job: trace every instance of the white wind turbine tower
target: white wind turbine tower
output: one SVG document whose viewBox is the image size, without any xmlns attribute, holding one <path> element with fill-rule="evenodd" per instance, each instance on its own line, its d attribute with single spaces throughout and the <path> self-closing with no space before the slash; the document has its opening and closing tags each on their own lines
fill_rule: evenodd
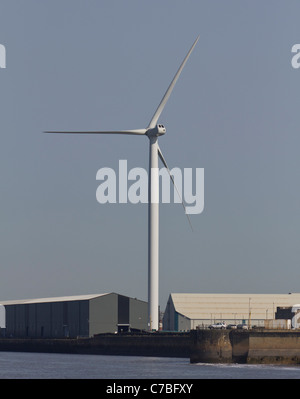
<svg viewBox="0 0 300 399">
<path fill-rule="evenodd" d="M 183 61 L 169 86 L 151 120 L 147 128 L 131 130 L 107 131 L 48 131 L 44 133 L 80 134 L 117 134 L 144 135 L 148 137 L 150 142 L 149 165 L 148 200 L 148 325 L 151 332 L 159 329 L 159 237 L 159 185 L 158 156 L 166 168 L 175 187 L 176 188 L 173 178 L 161 151 L 158 145 L 158 137 L 165 134 L 166 130 L 164 126 L 157 123 L 160 116 L 175 85 L 183 69 L 199 38 L 198 36 Z"/>
</svg>

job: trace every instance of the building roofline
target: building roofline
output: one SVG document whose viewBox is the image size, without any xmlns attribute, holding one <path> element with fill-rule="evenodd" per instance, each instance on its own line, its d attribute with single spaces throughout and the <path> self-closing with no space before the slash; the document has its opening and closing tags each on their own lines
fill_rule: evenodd
<svg viewBox="0 0 300 399">
<path fill-rule="evenodd" d="M 30 299 L 12 300 L 10 300 L 0 301 L 0 305 L 4 305 L 9 306 L 7 305 L 32 304 L 42 303 L 59 302 L 65 302 L 78 301 L 89 300 L 108 295 L 114 295 L 125 296 L 129 298 L 134 300 L 138 300 L 140 302 L 147 302 L 134 297 L 129 297 L 125 295 L 113 292 L 108 292 L 110 293 L 95 294 L 77 295 L 72 296 L 50 297 Z"/>
<path fill-rule="evenodd" d="M 1 306 L 2 305 L 6 305 L 27 304 L 41 303 L 54 302 L 65 302 L 81 300 L 88 300 L 107 295 L 114 293 L 105 293 L 103 294 L 98 294 L 76 295 L 72 296 L 52 297 L 40 298 L 32 299 L 12 300 L 4 301 L 0 301 Z"/>
</svg>

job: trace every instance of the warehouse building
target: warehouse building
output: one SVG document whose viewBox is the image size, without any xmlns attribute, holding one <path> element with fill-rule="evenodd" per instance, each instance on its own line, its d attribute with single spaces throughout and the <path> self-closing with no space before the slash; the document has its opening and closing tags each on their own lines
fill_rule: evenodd
<svg viewBox="0 0 300 399">
<path fill-rule="evenodd" d="M 4 337 L 5 335 L 5 328 L 6 324 L 5 317 L 5 309 L 3 305 L 0 305 L 0 337 Z"/>
<path fill-rule="evenodd" d="M 131 330 L 143 330 L 147 329 L 147 302 L 114 293 L 105 293 L 107 294 L 86 295 L 52 298 L 32 299 L 13 301 L 5 301 L 0 303 L 5 309 L 5 333 L 6 337 L 31 338 L 39 338 L 90 337 L 96 334 L 103 333 L 112 333 Z"/>
<path fill-rule="evenodd" d="M 193 294 L 175 293 L 170 294 L 163 317 L 163 329 L 167 331 L 188 331 L 197 327 L 207 327 L 211 324 L 224 321 L 227 324 L 245 324 L 250 327 L 255 326 L 264 326 L 265 319 L 275 319 L 275 314 L 278 306 L 285 307 L 292 306 L 300 302 L 300 293 L 282 294 Z"/>
</svg>

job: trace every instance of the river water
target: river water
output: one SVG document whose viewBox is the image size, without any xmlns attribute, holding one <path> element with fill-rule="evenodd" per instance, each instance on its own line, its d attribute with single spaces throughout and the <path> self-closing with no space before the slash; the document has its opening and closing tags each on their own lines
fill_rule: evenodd
<svg viewBox="0 0 300 399">
<path fill-rule="evenodd" d="M 130 379 L 172 380 L 210 379 L 300 379 L 300 366 L 245 365 L 231 364 L 190 364 L 189 359 L 123 356 L 84 355 L 66 354 L 27 353 L 11 352 L 0 352 L 0 379 L 107 379 L 111 380 Z"/>
</svg>

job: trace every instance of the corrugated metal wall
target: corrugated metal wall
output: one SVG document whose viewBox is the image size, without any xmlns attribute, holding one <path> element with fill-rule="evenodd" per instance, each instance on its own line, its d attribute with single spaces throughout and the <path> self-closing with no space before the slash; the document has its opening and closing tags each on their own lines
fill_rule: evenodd
<svg viewBox="0 0 300 399">
<path fill-rule="evenodd" d="M 92 336 L 95 334 L 110 332 L 114 332 L 117 330 L 118 318 L 118 295 L 113 293 L 111 294 L 95 298 L 90 300 L 89 315 L 89 335 Z"/>
<path fill-rule="evenodd" d="M 133 298 L 129 298 L 129 323 L 131 327 L 132 328 L 142 330 L 147 330 L 148 324 L 148 303 Z"/>
<path fill-rule="evenodd" d="M 6 336 L 24 338 L 28 337 L 33 338 L 65 338 L 88 337 L 96 334 L 114 332 L 118 331 L 118 324 L 125 324 L 136 329 L 147 329 L 147 303 L 142 301 L 113 293 L 110 293 L 83 300 L 49 301 L 45 301 L 23 304 L 25 303 L 9 304 L 5 305 L 6 313 Z"/>
<path fill-rule="evenodd" d="M 88 309 L 88 301 L 71 301 L 67 302 L 58 302 L 25 304 L 5 305 L 6 310 L 7 320 L 6 336 L 18 337 L 53 338 L 73 337 L 82 336 L 88 336 L 89 331 L 88 326 L 88 320 L 89 316 Z"/>
<path fill-rule="evenodd" d="M 176 322 L 175 318 L 177 317 L 178 318 L 178 316 L 176 316 L 176 313 L 173 301 L 171 296 L 169 296 L 166 308 L 164 313 L 163 322 L 163 329 L 169 331 L 177 331 L 176 326 Z M 178 326 L 178 319 L 177 320 L 177 328 Z"/>
</svg>

